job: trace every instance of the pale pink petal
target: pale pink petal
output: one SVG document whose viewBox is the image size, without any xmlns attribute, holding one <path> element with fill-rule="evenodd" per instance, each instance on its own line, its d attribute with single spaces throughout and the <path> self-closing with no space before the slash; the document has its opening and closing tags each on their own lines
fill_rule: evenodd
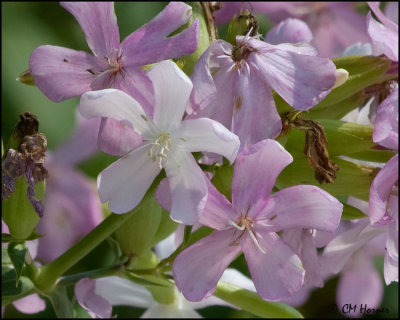
<svg viewBox="0 0 400 320">
<path fill-rule="evenodd" d="M 157 201 L 165 210 L 170 211 L 171 211 L 172 203 L 172 199 L 171 188 L 170 190 L 168 179 L 164 178 L 165 179 L 162 179 L 157 188 L 155 195 L 155 197 Z"/>
<path fill-rule="evenodd" d="M 398 20 L 399 6 L 398 2 L 388 2 L 385 7 L 384 10 L 384 15 L 398 25 Z"/>
<path fill-rule="evenodd" d="M 370 309 L 379 307 L 383 297 L 383 285 L 380 277 L 370 260 L 358 258 L 352 261 L 350 266 L 342 271 L 337 290 L 337 301 L 340 308 L 345 305 L 348 304 L 360 306 L 361 305 L 367 305 Z M 358 312 L 346 313 L 346 316 L 360 318 L 361 314 Z"/>
<path fill-rule="evenodd" d="M 367 2 L 368 5 L 375 15 L 380 21 L 380 22 L 384 24 L 385 27 L 393 31 L 397 32 L 398 30 L 398 25 L 393 21 L 389 18 L 385 16 L 382 12 L 379 7 L 380 2 Z M 394 9 L 396 8 L 395 6 Z"/>
<path fill-rule="evenodd" d="M 261 74 L 268 85 L 273 89 L 290 105 L 296 109 L 303 110 L 307 110 L 317 104 L 328 94 L 335 83 L 336 79 L 336 66 L 328 59 L 302 54 L 298 54 L 291 51 L 282 50 L 277 46 L 270 45 L 264 42 L 252 39 L 250 43 L 252 47 L 256 47 L 260 52 L 250 55 L 248 59 L 249 63 L 259 69 Z"/>
<path fill-rule="evenodd" d="M 120 90 L 114 89 L 105 89 L 97 91 L 87 92 L 81 97 L 80 101 L 79 110 L 82 115 L 87 118 L 104 117 L 108 117 L 122 121 L 140 134 L 148 130 L 151 119 L 148 119 L 144 111 L 138 102 L 127 94 Z"/>
<path fill-rule="evenodd" d="M 306 42 L 311 42 L 313 38 L 312 32 L 304 21 L 294 18 L 288 18 L 269 30 L 265 38 L 265 41 L 271 44 L 278 44 L 287 42 L 291 43 Z"/>
<path fill-rule="evenodd" d="M 388 255 L 390 254 L 386 254 L 384 260 L 384 276 L 386 285 L 388 285 L 392 282 L 398 282 L 398 272 L 399 274 L 398 267 L 398 259 L 397 261 L 393 259 Z"/>
<path fill-rule="evenodd" d="M 32 314 L 40 312 L 46 309 L 46 305 L 45 301 L 37 294 L 35 293 L 22 298 L 17 300 L 13 302 L 14 307 L 19 311 L 26 314 Z"/>
<path fill-rule="evenodd" d="M 142 137 L 131 128 L 121 121 L 116 120 L 111 118 L 101 118 L 101 124 L 100 129 L 98 133 L 98 137 L 97 144 L 100 150 L 111 155 L 120 156 L 124 155 L 135 148 L 142 143 Z"/>
<path fill-rule="evenodd" d="M 356 223 L 353 228 L 341 234 L 335 238 L 325 247 L 321 262 L 321 270 L 335 274 L 340 271 L 354 253 L 372 239 L 386 232 L 381 228 L 371 227 L 369 224 L 369 219 L 365 218 Z"/>
<path fill-rule="evenodd" d="M 77 126 L 74 132 L 67 141 L 57 148 L 53 155 L 52 161 L 58 165 L 72 165 L 83 161 L 95 154 L 98 150 L 97 141 L 101 119 L 100 118 L 90 119 L 84 119 L 76 109 L 77 121 Z"/>
<path fill-rule="evenodd" d="M 398 154 L 390 159 L 378 173 L 373 181 L 371 185 L 369 200 L 369 215 L 372 223 L 376 223 L 380 221 L 386 212 L 386 204 L 394 185 L 398 180 Z"/>
<path fill-rule="evenodd" d="M 129 211 L 136 207 L 142 199 L 154 179 L 161 170 L 156 163 L 152 161 L 148 154 L 152 146 L 149 144 L 143 144 L 137 148 L 110 165 L 99 174 L 97 181 L 101 202 L 109 201 L 108 208 L 114 213 L 124 213 Z"/>
<path fill-rule="evenodd" d="M 398 89 L 396 89 L 379 105 L 377 112 L 374 125 L 373 137 L 373 141 L 378 144 L 387 148 L 391 149 L 398 150 L 398 110 L 399 106 L 398 93 Z"/>
<path fill-rule="evenodd" d="M 387 254 L 391 256 L 394 260 L 398 260 L 398 238 L 399 234 L 398 229 L 398 196 L 391 196 L 389 199 L 389 207 L 388 211 L 389 215 L 392 215 L 393 220 L 389 225 L 388 223 L 387 227 L 386 246 Z"/>
<path fill-rule="evenodd" d="M 95 280 L 95 293 L 100 296 L 107 300 L 111 305 L 121 305 L 137 307 L 142 308 L 147 308 L 151 306 L 154 302 L 151 293 L 141 285 L 136 284 L 129 280 L 115 276 L 108 277 L 100 278 Z"/>
<path fill-rule="evenodd" d="M 207 201 L 202 214 L 199 219 L 200 223 L 215 229 L 220 230 L 226 228 L 229 224 L 229 220 L 236 221 L 239 217 L 239 215 L 235 213 L 230 202 L 219 192 L 209 180 L 207 177 L 206 180 L 208 191 Z"/>
<path fill-rule="evenodd" d="M 124 55 L 122 59 L 123 66 L 139 66 L 163 60 L 174 58 L 178 58 L 183 55 L 188 55 L 194 52 L 197 46 L 199 34 L 199 23 L 197 19 L 187 28 L 174 36 L 168 37 L 168 35 L 189 21 L 192 15 L 192 8 L 188 5 L 182 2 L 170 2 L 157 16 L 127 37 L 121 44 Z"/>
<path fill-rule="evenodd" d="M 171 218 L 176 221 L 188 225 L 192 225 L 197 222 L 198 218 L 204 207 L 207 200 L 207 188 L 204 175 L 202 171 L 191 154 L 177 148 L 176 150 L 172 150 L 174 155 L 168 157 L 165 165 L 165 169 L 169 184 L 172 196 L 172 206 L 170 214 Z"/>
<path fill-rule="evenodd" d="M 155 96 L 154 121 L 160 130 L 167 130 L 177 128 L 181 121 L 189 100 L 190 94 L 193 86 L 191 81 L 185 74 L 174 62 L 168 61 L 162 61 L 153 67 L 147 74 L 153 83 Z"/>
<path fill-rule="evenodd" d="M 173 274 L 176 285 L 188 301 L 200 301 L 212 295 L 220 278 L 227 267 L 240 251 L 240 245 L 232 245 L 236 239 L 234 230 L 231 228 L 223 231 L 216 231 L 197 242 L 181 252 L 176 258 L 173 264 Z"/>
<path fill-rule="evenodd" d="M 258 214 L 257 207 L 265 202 L 265 199 L 269 198 L 276 179 L 280 173 L 293 159 L 291 155 L 277 142 L 273 140 L 266 139 L 243 150 L 237 157 L 234 170 L 232 185 L 232 203 L 237 213 L 244 213 L 250 209 L 250 216 Z"/>
<path fill-rule="evenodd" d="M 262 84 L 263 80 L 260 76 L 258 72 L 249 72 L 245 68 L 237 78 L 235 102 L 233 108 L 233 120 L 232 131 L 238 135 L 240 139 L 240 150 L 260 141 L 268 138 L 272 139 L 278 136 L 282 128 L 282 122 L 278 112 L 273 98 L 271 89 L 267 86 Z"/>
<path fill-rule="evenodd" d="M 298 185 L 281 190 L 273 194 L 269 200 L 267 206 L 264 211 L 269 217 L 273 216 L 268 224 L 276 227 L 275 231 L 290 228 L 294 228 L 317 229 L 327 231 L 333 231 L 337 229 L 340 221 L 343 205 L 335 198 L 323 190 L 315 186 L 307 185 Z"/>
<path fill-rule="evenodd" d="M 211 152 L 222 155 L 228 159 L 233 164 L 239 149 L 240 142 L 238 137 L 218 122 L 207 118 L 196 119 L 186 120 L 181 123 L 176 133 L 182 140 L 187 140 L 181 142 L 183 148 L 190 152 Z"/>
<path fill-rule="evenodd" d="M 299 257 L 274 233 L 262 232 L 260 227 L 256 233 L 260 245 L 267 253 L 262 253 L 248 234 L 245 234 L 241 239 L 241 245 L 253 280 L 258 294 L 263 298 L 270 301 L 277 301 L 290 298 L 293 293 L 299 289 L 303 283 L 304 277 L 304 271 Z"/>
<path fill-rule="evenodd" d="M 44 94 L 51 100 L 57 102 L 73 97 L 80 96 L 85 92 L 92 90 L 90 85 L 95 76 L 93 73 L 102 69 L 101 65 L 99 66 L 98 58 L 85 52 L 54 46 L 47 45 L 36 48 L 32 53 L 29 60 L 30 71 L 34 78 L 35 83 Z"/>
<path fill-rule="evenodd" d="M 115 14 L 113 2 L 61 2 L 60 4 L 74 16 L 80 25 L 85 35 L 88 44 L 93 53 L 97 56 L 106 60 L 119 49 L 120 41 L 116 15 Z"/>
<path fill-rule="evenodd" d="M 80 305 L 85 309 L 86 309 L 91 316 L 97 318 L 110 318 L 112 313 L 112 306 L 107 300 L 100 296 L 95 293 L 95 280 L 88 278 L 83 278 L 76 283 L 74 289 L 75 296 Z"/>
<path fill-rule="evenodd" d="M 396 62 L 398 61 L 398 31 L 391 30 L 385 26 L 375 20 L 369 11 L 367 15 L 367 21 L 368 33 L 371 39 L 373 51 L 375 55 L 385 54 L 388 58 Z"/>
<path fill-rule="evenodd" d="M 301 43 L 293 43 L 295 44 L 289 43 L 283 43 L 275 45 L 275 47 L 281 50 L 285 51 L 289 51 L 294 53 L 299 54 L 314 56 L 318 56 L 318 51 L 316 47 L 309 43 L 303 42 L 299 42 Z"/>
</svg>

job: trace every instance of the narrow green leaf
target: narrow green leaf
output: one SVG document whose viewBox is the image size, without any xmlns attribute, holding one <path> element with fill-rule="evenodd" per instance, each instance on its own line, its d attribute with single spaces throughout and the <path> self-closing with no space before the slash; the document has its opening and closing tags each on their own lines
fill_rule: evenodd
<svg viewBox="0 0 400 320">
<path fill-rule="evenodd" d="M 10 243 L 8 246 L 8 254 L 16 272 L 16 285 L 18 285 L 19 280 L 21 276 L 23 267 L 25 263 L 25 256 L 27 251 L 27 247 L 25 243 L 24 242 L 22 243 Z"/>
<path fill-rule="evenodd" d="M 74 314 L 74 310 L 71 302 L 67 294 L 67 290 L 65 286 L 61 286 L 63 287 L 57 287 L 49 296 L 49 298 L 51 302 L 55 312 L 58 318 L 72 318 Z"/>
<path fill-rule="evenodd" d="M 168 280 L 157 277 L 153 275 L 144 275 L 135 273 L 130 271 L 126 271 L 125 273 L 125 277 L 135 283 L 144 286 L 154 286 L 167 287 L 169 288 L 174 286 L 174 284 Z"/>
<path fill-rule="evenodd" d="M 370 186 L 377 172 L 375 168 L 356 164 L 336 157 L 332 159 L 339 167 L 339 169 L 336 173 L 336 180 L 332 183 L 325 183 L 321 184 L 315 179 L 313 170 L 309 165 L 305 157 L 298 157 L 290 165 L 285 168 L 279 176 L 276 182 L 276 186 L 281 189 L 301 184 L 308 184 L 318 186 L 326 191 L 336 197 L 352 195 L 363 200 L 368 201 Z"/>
<path fill-rule="evenodd" d="M 353 153 L 349 155 L 350 158 L 355 159 L 367 161 L 374 162 L 386 163 L 388 161 L 395 155 L 394 151 L 386 150 L 380 150 L 372 148 L 373 149 L 367 150 L 369 151 L 364 151 Z"/>
<path fill-rule="evenodd" d="M 223 281 L 219 281 L 217 288 L 214 294 L 215 296 L 224 300 L 255 315 L 265 318 L 303 318 L 302 314 L 294 308 L 279 302 L 270 302 L 263 299 L 260 296 L 253 292 L 239 287 Z"/>
</svg>

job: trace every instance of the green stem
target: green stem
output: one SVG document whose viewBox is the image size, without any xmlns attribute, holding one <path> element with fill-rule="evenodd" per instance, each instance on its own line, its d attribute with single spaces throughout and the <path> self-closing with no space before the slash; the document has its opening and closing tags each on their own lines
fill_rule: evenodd
<svg viewBox="0 0 400 320">
<path fill-rule="evenodd" d="M 50 263 L 41 267 L 39 270 L 39 274 L 37 279 L 35 282 L 35 286 L 40 290 L 46 293 L 51 292 L 54 288 L 55 283 L 58 278 L 79 261 L 83 258 L 91 251 L 110 235 L 120 226 L 132 216 L 131 212 L 118 215 L 113 213 L 109 216 L 99 225 L 66 252 Z"/>
</svg>

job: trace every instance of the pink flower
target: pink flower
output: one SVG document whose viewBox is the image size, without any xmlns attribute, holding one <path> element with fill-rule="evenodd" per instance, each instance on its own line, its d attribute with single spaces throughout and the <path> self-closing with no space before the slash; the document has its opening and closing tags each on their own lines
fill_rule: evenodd
<svg viewBox="0 0 400 320">
<path fill-rule="evenodd" d="M 316 229 L 328 231 L 334 231 L 339 223 L 342 210 L 341 203 L 324 191 L 315 186 L 301 185 L 284 189 L 270 195 L 278 174 L 294 159 L 277 141 L 266 139 L 242 151 L 236 159 L 232 184 L 232 204 L 208 182 L 209 192 L 206 206 L 199 222 L 217 230 L 181 252 L 176 258 L 173 265 L 173 272 L 176 285 L 189 301 L 200 301 L 213 293 L 224 270 L 239 253 L 243 251 L 258 294 L 265 299 L 273 301 L 287 299 L 302 286 L 304 278 L 304 269 L 299 257 L 280 237 L 277 232 L 293 228 Z"/>
<path fill-rule="evenodd" d="M 281 119 L 277 111 L 271 90 L 276 91 L 288 104 L 299 110 L 307 110 L 319 103 L 330 91 L 336 80 L 336 67 L 329 59 L 312 56 L 317 53 L 311 45 L 304 43 L 294 45 L 287 43 L 276 45 L 272 45 L 260 40 L 256 37 L 238 36 L 235 47 L 222 40 L 214 41 L 197 62 L 192 77 L 194 88 L 191 98 L 191 108 L 189 118 L 204 117 L 209 117 L 220 122 L 239 136 L 241 143 L 241 149 L 266 138 L 274 138 L 282 131 Z"/>
<path fill-rule="evenodd" d="M 172 203 L 171 216 L 174 220 L 188 224 L 194 224 L 203 208 L 207 197 L 207 186 L 201 170 L 190 152 L 208 151 L 220 154 L 233 162 L 238 151 L 239 145 L 239 138 L 217 122 L 206 118 L 191 120 L 181 121 L 187 105 L 192 87 L 190 79 L 172 61 L 163 61 L 156 65 L 148 73 L 148 77 L 153 81 L 155 97 L 155 105 L 153 119 L 149 116 L 138 102 L 120 90 L 110 89 L 88 92 L 82 96 L 79 109 L 82 115 L 88 118 L 101 117 L 109 117 L 121 121 L 141 135 L 143 139 L 143 143 L 101 172 L 98 178 L 98 185 L 100 197 L 103 202 L 109 201 L 109 209 L 115 213 L 124 213 L 134 208 L 141 200 L 154 179 L 164 167 L 172 194 Z"/>
</svg>

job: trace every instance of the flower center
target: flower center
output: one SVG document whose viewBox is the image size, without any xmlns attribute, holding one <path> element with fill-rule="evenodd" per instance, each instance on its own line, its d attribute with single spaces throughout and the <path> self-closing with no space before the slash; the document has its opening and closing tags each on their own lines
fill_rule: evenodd
<svg viewBox="0 0 400 320">
<path fill-rule="evenodd" d="M 229 224 L 241 231 L 243 231 L 239 236 L 234 242 L 235 244 L 238 240 L 238 239 L 242 237 L 245 231 L 248 231 L 249 234 L 255 244 L 260 251 L 264 254 L 267 252 L 261 247 L 259 243 L 256 235 L 253 230 L 253 226 L 254 222 L 251 218 L 246 215 L 245 216 L 241 216 L 238 222 L 238 223 L 233 222 L 235 221 L 229 220 Z"/>
<path fill-rule="evenodd" d="M 169 134 L 167 133 L 163 133 L 159 135 L 158 135 L 154 142 L 150 143 L 152 146 L 150 150 L 148 155 L 153 161 L 154 162 L 158 162 L 158 165 L 161 170 L 163 168 L 162 163 L 163 159 L 166 159 L 171 148 L 172 144 L 172 139 L 171 139 Z"/>
</svg>

